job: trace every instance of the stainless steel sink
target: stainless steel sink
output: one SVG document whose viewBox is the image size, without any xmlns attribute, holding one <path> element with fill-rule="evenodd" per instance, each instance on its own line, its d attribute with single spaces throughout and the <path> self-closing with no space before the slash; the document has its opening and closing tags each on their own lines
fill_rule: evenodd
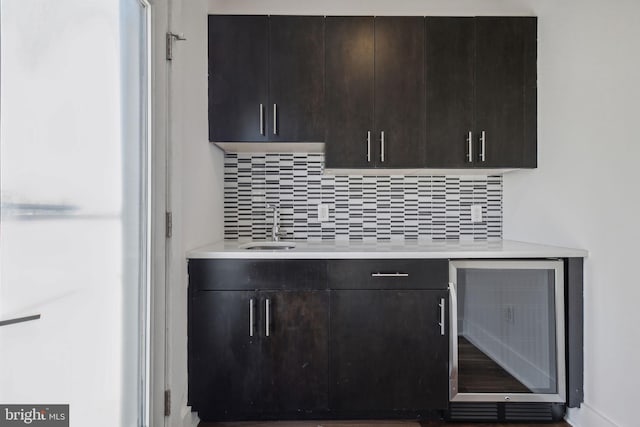
<svg viewBox="0 0 640 427">
<path fill-rule="evenodd" d="M 256 242 L 251 242 L 243 244 L 239 246 L 240 249 L 253 250 L 286 250 L 295 248 L 296 244 L 295 242 L 277 241 L 258 241 Z"/>
</svg>

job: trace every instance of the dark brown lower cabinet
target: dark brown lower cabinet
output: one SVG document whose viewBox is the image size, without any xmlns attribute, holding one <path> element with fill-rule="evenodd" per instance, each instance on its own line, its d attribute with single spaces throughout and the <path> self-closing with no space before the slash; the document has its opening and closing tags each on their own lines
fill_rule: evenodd
<svg viewBox="0 0 640 427">
<path fill-rule="evenodd" d="M 224 418 L 239 414 L 257 414 L 260 410 L 259 398 L 261 381 L 260 350 L 259 339 L 256 329 L 257 325 L 253 326 L 253 337 L 250 330 L 250 303 L 257 300 L 257 293 L 252 291 L 199 291 L 192 294 L 189 303 L 189 364 L 188 368 L 189 380 L 189 404 L 200 411 L 203 419 L 209 417 Z"/>
<path fill-rule="evenodd" d="M 438 324 L 447 318 L 446 260 L 259 260 L 189 260 L 189 304 L 188 343 L 189 404 L 203 421 L 226 420 L 418 417 L 447 408 L 448 354 L 448 326 Z"/>
<path fill-rule="evenodd" d="M 266 337 L 267 328 L 264 322 L 264 330 L 260 331 L 262 355 L 261 360 L 261 384 L 260 403 L 264 412 L 277 414 L 292 413 L 312 413 L 328 410 L 328 343 L 329 321 L 329 290 L 317 291 L 267 291 L 259 292 L 262 309 L 261 321 L 269 323 L 269 335 Z M 264 309 L 268 300 L 270 306 L 268 319 Z"/>
<path fill-rule="evenodd" d="M 330 362 L 331 366 L 330 407 L 337 411 L 375 414 L 402 411 L 419 411 L 427 409 L 446 409 L 448 404 L 448 325 L 440 326 L 442 310 L 446 310 L 448 298 L 447 292 L 443 290 L 342 290 L 331 292 L 331 321 Z"/>
<path fill-rule="evenodd" d="M 259 417 L 276 417 L 280 414 L 307 414 L 328 410 L 328 359 L 329 291 L 324 290 L 304 291 L 194 291 L 190 304 L 189 365 L 189 403 L 197 410 L 202 420 L 247 419 Z"/>
</svg>

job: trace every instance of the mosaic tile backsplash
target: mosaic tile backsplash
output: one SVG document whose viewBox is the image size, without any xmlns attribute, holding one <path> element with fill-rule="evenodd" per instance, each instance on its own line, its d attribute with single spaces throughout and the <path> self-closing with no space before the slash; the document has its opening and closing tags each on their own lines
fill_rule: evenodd
<svg viewBox="0 0 640 427">
<path fill-rule="evenodd" d="M 271 237 L 272 213 L 266 208 L 267 204 L 279 206 L 281 231 L 287 239 L 316 241 L 323 240 L 362 240 L 366 241 L 459 239 L 464 240 L 487 240 L 500 239 L 502 235 L 502 176 L 401 176 L 323 175 L 324 154 L 282 154 L 226 153 L 225 158 L 224 185 L 224 231 L 226 240 L 247 239 L 263 240 Z M 471 205 L 480 205 L 482 209 L 482 222 L 471 222 Z M 318 220 L 318 204 L 329 205 L 329 220 L 324 222 Z"/>
</svg>

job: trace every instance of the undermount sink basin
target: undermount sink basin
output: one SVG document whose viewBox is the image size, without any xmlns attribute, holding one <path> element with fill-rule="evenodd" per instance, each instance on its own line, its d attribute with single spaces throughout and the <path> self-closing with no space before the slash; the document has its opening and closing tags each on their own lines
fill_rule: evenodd
<svg viewBox="0 0 640 427">
<path fill-rule="evenodd" d="M 260 241 L 256 242 L 251 242 L 243 244 L 239 246 L 240 249 L 253 250 L 286 250 L 290 249 L 295 248 L 296 244 L 295 242 L 275 241 Z"/>
</svg>

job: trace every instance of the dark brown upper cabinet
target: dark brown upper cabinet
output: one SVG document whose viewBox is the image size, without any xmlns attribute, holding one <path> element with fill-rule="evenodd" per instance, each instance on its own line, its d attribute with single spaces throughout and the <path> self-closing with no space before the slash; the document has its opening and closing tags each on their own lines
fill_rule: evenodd
<svg viewBox="0 0 640 427">
<path fill-rule="evenodd" d="M 324 134 L 324 18 L 320 16 L 237 16 L 209 15 L 209 140 L 215 142 L 257 142 L 266 141 L 289 142 L 318 142 L 323 140 Z"/>
<path fill-rule="evenodd" d="M 537 51 L 537 19 L 533 17 L 480 17 L 474 18 L 426 17 L 427 135 L 425 166 L 441 168 L 533 168 L 537 166 L 537 73 L 536 69 Z"/>
<path fill-rule="evenodd" d="M 269 52 L 270 53 L 269 92 L 270 103 L 269 140 L 285 142 L 295 141 L 320 142 L 324 140 L 324 18 L 317 16 L 270 16 L 270 27 Z"/>
<path fill-rule="evenodd" d="M 478 17 L 476 21 L 476 67 L 475 114 L 476 131 L 479 139 L 478 158 L 482 166 L 491 167 L 512 167 L 533 168 L 537 167 L 537 17 Z"/>
<path fill-rule="evenodd" d="M 370 167 L 375 164 L 373 125 L 374 117 L 373 99 L 374 81 L 374 21 L 372 17 L 327 17 L 325 23 L 325 99 L 327 107 L 327 121 L 325 143 L 325 167 L 350 167 L 357 168 Z"/>
<path fill-rule="evenodd" d="M 425 36 L 424 17 L 327 17 L 325 24 L 325 58 L 326 62 L 325 81 L 327 120 L 325 139 L 326 168 L 400 168 L 421 167 L 424 154 L 425 126 Z"/>
<path fill-rule="evenodd" d="M 325 165 L 331 168 L 535 168 L 537 164 L 537 17 L 386 17 L 244 16 L 210 15 L 209 20 L 209 140 L 215 142 L 325 142 Z"/>
<path fill-rule="evenodd" d="M 226 16 L 210 15 L 208 24 L 209 86 L 208 90 L 209 106 L 209 140 L 219 142 L 246 141 L 267 141 L 266 124 L 266 112 L 268 97 L 268 18 L 264 16 Z"/>
<path fill-rule="evenodd" d="M 474 106 L 475 18 L 427 17 L 426 22 L 426 56 L 428 64 L 426 69 L 427 93 L 427 123 L 426 127 L 427 137 L 425 162 L 427 167 L 465 167 L 468 163 L 469 146 L 467 142 L 474 129 Z"/>
</svg>

